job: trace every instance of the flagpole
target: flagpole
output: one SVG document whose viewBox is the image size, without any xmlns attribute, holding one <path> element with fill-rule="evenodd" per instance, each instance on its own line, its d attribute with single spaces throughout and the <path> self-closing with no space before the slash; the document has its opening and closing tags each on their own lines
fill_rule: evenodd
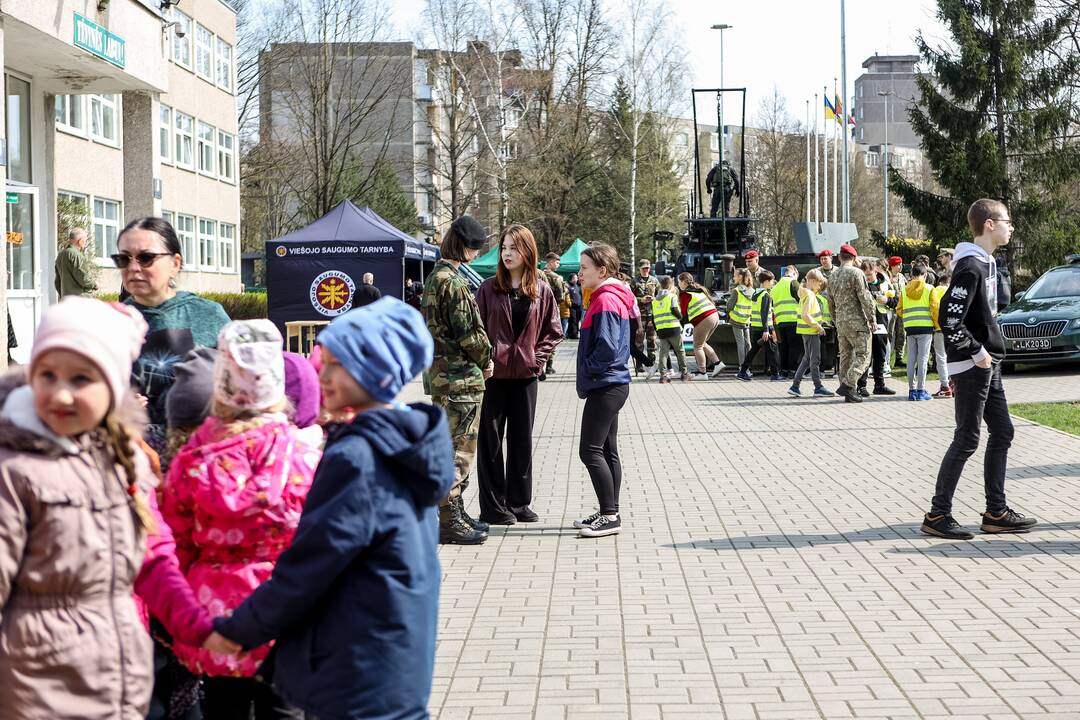
<svg viewBox="0 0 1080 720">
<path fill-rule="evenodd" d="M 810 141 L 811 131 L 811 116 L 810 99 L 806 100 L 806 196 L 806 222 L 810 223 L 810 217 L 811 193 L 810 189 L 811 175 L 810 159 L 811 155 Z"/>
<path fill-rule="evenodd" d="M 834 138 L 833 147 L 833 165 L 834 169 L 833 180 L 833 222 L 837 222 L 838 182 L 839 171 L 838 154 L 838 146 L 839 138 L 837 134 L 837 122 L 844 129 L 846 129 L 846 118 L 847 112 L 845 108 L 839 117 L 834 114 L 834 119 L 833 134 Z M 834 100 L 837 95 L 835 91 L 836 85 L 836 78 L 834 78 Z"/>
<path fill-rule="evenodd" d="M 823 127 L 823 161 L 824 169 L 823 178 L 824 192 L 823 196 L 824 218 L 825 222 L 828 222 L 829 195 L 829 149 L 827 127 Z M 823 85 L 823 99 L 826 98 L 827 87 Z M 823 114 L 824 102 L 820 108 Z"/>
<path fill-rule="evenodd" d="M 817 113 L 814 113 L 814 203 L 815 207 L 814 216 L 814 222 L 816 226 L 820 220 L 819 172 L 819 158 L 820 154 L 819 150 Z M 815 106 L 819 105 L 816 93 L 814 101 Z"/>
<path fill-rule="evenodd" d="M 847 112 L 845 108 L 843 120 L 843 219 L 845 223 L 850 222 L 850 197 L 848 139 Z M 841 93 L 842 102 L 847 102 L 846 86 L 846 41 L 845 0 L 840 0 L 841 30 Z"/>
</svg>

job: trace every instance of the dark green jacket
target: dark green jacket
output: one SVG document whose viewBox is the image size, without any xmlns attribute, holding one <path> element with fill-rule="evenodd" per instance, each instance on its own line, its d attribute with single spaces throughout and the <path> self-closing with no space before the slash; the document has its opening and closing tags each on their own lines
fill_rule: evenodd
<svg viewBox="0 0 1080 720">
<path fill-rule="evenodd" d="M 54 285 L 59 298 L 63 298 L 70 295 L 89 295 L 97 289 L 93 279 L 92 260 L 82 251 L 71 245 L 66 245 L 58 254 L 55 264 L 55 276 Z"/>
</svg>

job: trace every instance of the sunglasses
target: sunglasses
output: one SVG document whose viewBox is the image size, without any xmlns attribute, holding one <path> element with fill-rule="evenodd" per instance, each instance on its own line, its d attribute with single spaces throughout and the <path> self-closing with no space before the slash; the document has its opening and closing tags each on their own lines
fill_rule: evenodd
<svg viewBox="0 0 1080 720">
<path fill-rule="evenodd" d="M 110 256 L 115 265 L 119 269 L 125 269 L 130 265 L 133 259 L 142 268 L 147 268 L 154 264 L 158 257 L 172 256 L 172 253 L 165 252 L 159 253 L 145 252 L 141 252 L 134 256 L 126 253 L 118 253 Z"/>
</svg>

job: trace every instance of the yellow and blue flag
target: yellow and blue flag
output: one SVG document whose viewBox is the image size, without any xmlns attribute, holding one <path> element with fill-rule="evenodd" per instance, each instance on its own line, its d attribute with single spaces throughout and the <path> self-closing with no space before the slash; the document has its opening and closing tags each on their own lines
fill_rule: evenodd
<svg viewBox="0 0 1080 720">
<path fill-rule="evenodd" d="M 824 102 L 824 106 L 825 120 L 837 120 L 837 114 L 836 110 L 833 105 L 827 97 L 823 97 Z"/>
</svg>

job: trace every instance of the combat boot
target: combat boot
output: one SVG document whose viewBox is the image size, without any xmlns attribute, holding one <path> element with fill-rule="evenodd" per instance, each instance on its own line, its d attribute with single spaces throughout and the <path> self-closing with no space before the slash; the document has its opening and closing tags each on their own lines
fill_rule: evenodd
<svg viewBox="0 0 1080 720">
<path fill-rule="evenodd" d="M 450 503 L 439 508 L 439 543 L 444 544 L 458 544 L 469 545 L 482 544 L 488 537 L 487 533 L 475 529 L 466 523 L 457 502 L 451 501 Z"/>
<path fill-rule="evenodd" d="M 472 518 L 467 512 L 464 505 L 463 497 L 459 495 L 451 501 L 457 504 L 464 522 L 476 530 L 485 533 L 489 531 L 489 524 L 480 520 Z"/>
</svg>

